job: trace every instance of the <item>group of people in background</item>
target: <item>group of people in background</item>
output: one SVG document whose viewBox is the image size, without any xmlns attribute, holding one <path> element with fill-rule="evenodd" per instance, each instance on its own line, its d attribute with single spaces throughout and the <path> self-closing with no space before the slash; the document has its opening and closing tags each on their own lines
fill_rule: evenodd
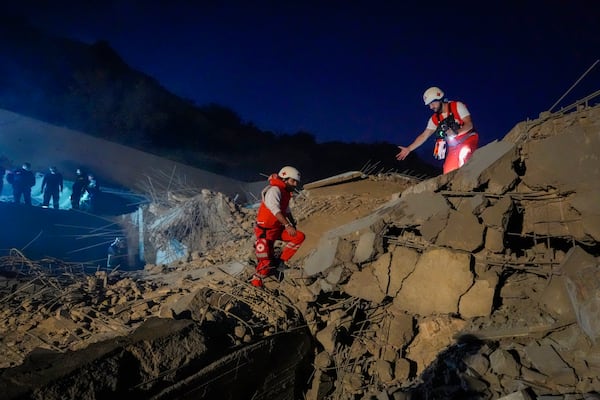
<svg viewBox="0 0 600 400">
<path fill-rule="evenodd" d="M 31 170 L 31 164 L 25 161 L 22 166 L 14 170 L 7 171 L 2 167 L 0 167 L 0 192 L 2 191 L 4 183 L 4 178 L 6 175 L 6 181 L 12 186 L 13 192 L 13 202 L 19 204 L 22 202 L 26 205 L 32 205 L 32 189 L 36 184 L 36 176 Z M 72 191 L 70 199 L 72 209 L 81 209 L 84 201 L 86 205 L 86 209 L 93 212 L 98 197 L 100 193 L 100 187 L 94 175 L 90 173 L 86 175 L 79 167 L 76 171 L 76 177 L 72 187 Z M 60 205 L 59 200 L 64 188 L 64 181 L 63 176 L 55 166 L 51 166 L 43 177 L 41 185 L 41 193 L 43 197 L 42 208 L 49 208 L 51 202 L 54 209 L 59 209 Z"/>
<path fill-rule="evenodd" d="M 80 209 L 81 207 L 82 198 L 86 195 L 90 210 L 94 210 L 100 191 L 100 187 L 97 180 L 94 175 L 90 173 L 86 176 L 79 167 L 76 171 L 76 177 L 72 186 L 72 193 L 70 199 L 72 209 Z"/>
</svg>

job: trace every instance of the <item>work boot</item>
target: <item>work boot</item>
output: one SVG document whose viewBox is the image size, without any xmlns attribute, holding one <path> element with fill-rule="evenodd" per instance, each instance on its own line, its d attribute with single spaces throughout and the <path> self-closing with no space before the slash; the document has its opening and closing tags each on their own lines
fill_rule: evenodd
<svg viewBox="0 0 600 400">
<path fill-rule="evenodd" d="M 259 288 L 261 288 L 265 285 L 263 285 L 263 281 L 261 277 L 255 274 L 252 278 L 250 284 L 251 282 L 252 286 Z"/>
<path fill-rule="evenodd" d="M 278 263 L 276 269 L 281 272 L 287 270 L 293 269 L 297 269 L 298 268 L 297 266 L 288 264 L 286 261 L 279 259 L 278 258 Z"/>
</svg>

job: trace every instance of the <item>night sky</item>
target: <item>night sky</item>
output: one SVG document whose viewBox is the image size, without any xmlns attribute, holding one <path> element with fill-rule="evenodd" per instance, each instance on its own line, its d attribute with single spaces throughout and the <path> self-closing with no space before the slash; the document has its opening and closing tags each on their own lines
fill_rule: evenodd
<svg viewBox="0 0 600 400">
<path fill-rule="evenodd" d="M 422 102 L 422 91 L 433 85 L 441 87 L 449 98 L 465 102 L 470 110 L 482 145 L 503 137 L 517 123 L 551 108 L 600 57 L 600 17 L 596 1 L 561 1 L 481 2 L 435 1 L 406 5 L 399 1 L 145 1 L 68 1 L 24 2 L 7 7 L 25 14 L 33 25 L 59 35 L 89 43 L 105 39 L 131 67 L 153 77 L 171 92 L 201 105 L 214 102 L 232 108 L 245 121 L 275 133 L 310 132 L 320 142 L 335 140 L 366 143 L 383 141 L 407 146 L 425 127 L 430 111 Z M 558 109 L 600 89 L 600 63 L 594 67 L 554 110 Z M 432 147 L 426 144 L 419 151 L 429 155 Z"/>
</svg>

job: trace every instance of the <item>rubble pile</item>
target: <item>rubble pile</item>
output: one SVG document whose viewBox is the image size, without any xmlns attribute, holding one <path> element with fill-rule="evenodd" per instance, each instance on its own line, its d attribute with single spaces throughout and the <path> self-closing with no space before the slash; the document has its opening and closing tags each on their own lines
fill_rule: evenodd
<svg viewBox="0 0 600 400">
<path fill-rule="evenodd" d="M 179 259 L 174 248 L 184 247 L 189 261 L 196 259 L 198 255 L 204 253 L 208 250 L 223 247 L 233 250 L 240 247 L 240 241 L 248 241 L 252 236 L 252 219 L 247 215 L 250 211 L 236 204 L 224 194 L 207 190 L 203 190 L 198 194 L 186 196 L 170 193 L 161 201 L 156 201 L 145 207 L 144 218 L 147 229 L 148 236 L 145 240 L 145 259 L 151 263 L 155 262 L 156 254 L 161 251 L 174 260 Z M 220 263 L 222 259 L 210 259 L 210 265 Z M 230 252 L 223 251 L 222 253 L 229 254 Z"/>
<path fill-rule="evenodd" d="M 138 369 L 136 379 L 110 376 L 109 394 L 133 393 L 154 398 L 181 398 L 197 389 L 227 391 L 231 398 L 294 399 L 566 399 L 597 398 L 600 391 L 598 275 L 600 251 L 600 106 L 549 115 L 517 125 L 503 140 L 481 147 L 467 164 L 455 172 L 420 182 L 404 181 L 394 196 L 356 195 L 351 182 L 305 190 L 292 201 L 301 230 L 306 228 L 308 238 L 318 225 L 329 227 L 312 245 L 308 239 L 290 269 L 267 279 L 263 291 L 247 284 L 252 271 L 252 227 L 255 210 L 239 208 L 225 197 L 207 190 L 196 196 L 174 199 L 170 206 L 153 204 L 145 221 L 154 228 L 155 249 L 174 238 L 189 246 L 188 258 L 171 264 L 149 263 L 143 271 L 114 276 L 101 274 L 72 281 L 30 286 L 12 275 L 0 279 L 3 307 L 1 348 L 14 352 L 0 375 L 1 388 L 19 386 L 15 399 L 33 391 L 40 398 L 55 398 L 56 387 L 89 380 L 89 360 L 79 363 L 80 373 L 70 371 L 50 383 L 28 382 L 34 345 L 61 354 L 109 342 L 115 346 L 126 334 L 129 340 L 122 350 Z M 123 359 L 102 352 L 95 360 L 118 365 Z M 92 387 L 68 398 L 98 398 Z M 380 177 L 364 177 L 382 186 L 390 182 Z M 177 350 L 173 341 L 198 345 Z M 154 337 L 139 333 L 140 329 L 152 330 Z"/>
<path fill-rule="evenodd" d="M 61 352 L 67 349 L 76 350 L 87 347 L 90 343 L 128 334 L 144 320 L 158 312 L 161 298 L 169 294 L 156 291 L 157 287 L 154 283 L 136 280 L 119 272 L 108 275 L 106 271 L 100 271 L 91 276 L 75 266 L 55 260 L 43 260 L 36 262 L 26 259 L 22 254 L 16 253 L 1 259 L 0 294 L 2 305 L 0 317 L 0 346 L 3 350 L 0 359 L 0 368 L 7 368 L 22 364 L 29 353 L 36 348 L 44 348 Z"/>
<path fill-rule="evenodd" d="M 572 396 L 600 392 L 598 334 L 598 278 L 600 190 L 600 108 L 596 107 L 564 116 L 546 119 L 526 128 L 518 125 L 505 141 L 493 143 L 477 151 L 470 162 L 458 171 L 415 185 L 367 217 L 326 233 L 317 249 L 303 264 L 302 276 L 309 279 L 296 298 L 305 305 L 304 314 L 319 344 L 317 371 L 307 398 L 318 399 L 400 395 L 422 398 L 497 398 L 510 395 L 524 398 L 546 396 Z M 320 308 L 324 293 L 339 299 L 336 303 Z"/>
<path fill-rule="evenodd" d="M 236 370 L 241 367 L 239 358 L 251 358 L 255 367 L 270 361 L 263 357 L 276 351 L 285 353 L 281 361 L 258 370 L 259 375 L 264 369 L 285 366 L 283 372 L 271 374 L 271 380 L 295 380 L 296 371 L 310 353 L 310 335 L 304 332 L 304 321 L 297 309 L 284 297 L 265 291 L 259 291 L 239 278 L 243 265 L 235 264 L 227 268 L 167 270 L 155 266 L 138 273 L 114 271 L 108 275 L 104 270 L 92 275 L 73 270 L 71 265 L 54 265 L 51 272 L 48 266 L 19 257 L 2 260 L 3 269 L 0 279 L 0 292 L 3 302 L 0 332 L 0 346 L 3 350 L 0 381 L 3 397 L 9 399 L 95 399 L 124 393 L 134 398 L 181 398 L 178 382 L 201 382 L 196 385 L 203 388 L 210 381 L 212 386 L 201 390 L 216 397 L 225 391 L 236 397 L 232 383 L 239 384 L 246 378 L 251 386 L 256 377 L 248 373 L 238 380 Z M 292 384 L 268 389 L 277 398 L 284 398 L 295 390 Z M 294 344 L 296 357 L 288 358 L 290 344 Z"/>
</svg>

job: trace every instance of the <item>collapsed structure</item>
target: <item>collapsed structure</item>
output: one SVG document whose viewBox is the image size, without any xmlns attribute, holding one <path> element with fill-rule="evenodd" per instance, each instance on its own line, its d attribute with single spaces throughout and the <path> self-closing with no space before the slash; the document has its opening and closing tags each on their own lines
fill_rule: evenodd
<svg viewBox="0 0 600 400">
<path fill-rule="evenodd" d="M 228 230 L 228 236 L 198 236 L 195 225 L 157 224 L 156 237 L 163 241 L 176 231 L 179 240 L 206 238 L 202 252 L 189 252 L 187 259 L 168 264 L 147 265 L 143 273 L 115 276 L 100 275 L 62 284 L 68 286 L 47 299 L 51 289 L 32 297 L 14 290 L 4 299 L 2 347 L 13 351 L 0 376 L 0 384 L 9 398 L 92 398 L 124 393 L 146 398 L 208 398 L 218 392 L 224 398 L 390 399 L 469 398 L 493 399 L 578 398 L 600 392 L 599 308 L 597 296 L 600 247 L 600 107 L 579 107 L 518 124 L 503 140 L 481 147 L 464 167 L 452 173 L 418 183 L 406 182 L 406 188 L 355 220 L 325 232 L 313 250 L 297 261 L 299 267 L 267 281 L 263 292 L 249 286 L 253 210 L 243 210 L 226 199 L 208 191 L 188 199 L 177 199 L 181 206 L 158 213 L 155 221 L 171 221 L 192 205 L 219 208 L 223 224 L 200 224 L 205 229 Z M 300 226 L 319 214 L 313 189 L 307 189 L 294 206 Z M 16 287 L 16 276 L 0 282 L 4 292 Z M 339 196 L 338 202 L 349 208 L 358 199 Z M 329 203 L 321 214 L 332 220 L 336 214 Z M 34 345 L 51 351 L 29 353 Z"/>
</svg>

